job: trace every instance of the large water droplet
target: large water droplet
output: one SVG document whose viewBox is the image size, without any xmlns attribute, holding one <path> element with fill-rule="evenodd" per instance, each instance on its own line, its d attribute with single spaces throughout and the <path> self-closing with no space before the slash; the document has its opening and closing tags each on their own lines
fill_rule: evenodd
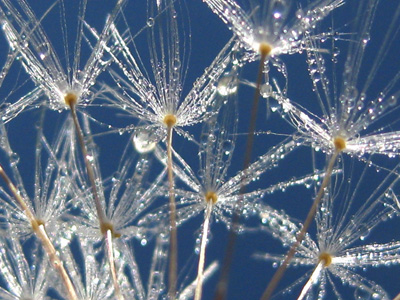
<svg viewBox="0 0 400 300">
<path fill-rule="evenodd" d="M 221 78 L 218 83 L 217 88 L 218 93 L 222 96 L 227 96 L 233 94 L 237 91 L 238 81 L 237 77 L 232 75 L 228 75 L 221 77 Z"/>
<path fill-rule="evenodd" d="M 142 153 L 147 153 L 154 150 L 158 140 L 154 132 L 149 129 L 144 128 L 140 128 L 135 131 L 133 138 L 133 143 L 135 148 L 137 152 Z"/>
</svg>

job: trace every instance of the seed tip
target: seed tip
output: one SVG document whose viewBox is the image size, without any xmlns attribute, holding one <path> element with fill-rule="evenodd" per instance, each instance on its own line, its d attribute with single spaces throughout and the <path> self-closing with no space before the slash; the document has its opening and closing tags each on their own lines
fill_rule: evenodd
<svg viewBox="0 0 400 300">
<path fill-rule="evenodd" d="M 172 114 L 167 114 L 164 118 L 163 123 L 164 121 L 164 124 L 168 127 L 172 127 L 176 124 L 177 120 L 176 116 Z"/>
<path fill-rule="evenodd" d="M 71 107 L 71 105 L 75 105 L 77 103 L 78 97 L 75 93 L 69 92 L 64 95 L 64 100 L 65 104 L 69 107 Z"/>
<path fill-rule="evenodd" d="M 40 226 L 45 226 L 45 222 L 43 220 L 37 219 L 35 219 L 31 221 L 31 225 L 34 232 L 38 231 Z"/>
<path fill-rule="evenodd" d="M 333 257 L 332 256 L 332 255 L 326 252 L 322 252 L 319 256 L 319 261 L 323 263 L 324 267 L 329 267 L 327 266 L 331 265 Z"/>
<path fill-rule="evenodd" d="M 334 138 L 333 143 L 335 147 L 335 148 L 337 151 L 341 151 L 345 149 L 346 147 L 346 140 L 342 137 L 339 136 Z"/>
<path fill-rule="evenodd" d="M 106 235 L 107 231 L 111 231 L 112 236 L 113 238 L 117 238 L 121 237 L 121 234 L 117 232 L 115 232 L 114 227 L 111 223 L 106 222 L 102 222 L 104 223 L 101 223 L 100 228 L 102 235 Z"/>
<path fill-rule="evenodd" d="M 260 42 L 259 48 L 259 52 L 261 55 L 266 57 L 267 56 L 271 53 L 272 49 L 271 45 L 267 44 L 269 43 L 263 42 L 261 44 Z"/>
<path fill-rule="evenodd" d="M 205 200 L 207 203 L 212 202 L 213 206 L 218 200 L 218 197 L 216 193 L 212 191 L 208 191 L 205 195 Z"/>
</svg>

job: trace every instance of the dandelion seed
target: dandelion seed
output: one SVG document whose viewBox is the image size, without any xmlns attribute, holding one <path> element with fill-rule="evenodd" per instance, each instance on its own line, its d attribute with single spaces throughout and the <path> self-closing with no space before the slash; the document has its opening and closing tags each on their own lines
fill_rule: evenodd
<svg viewBox="0 0 400 300">
<path fill-rule="evenodd" d="M 354 42 L 349 44 L 342 83 L 339 83 L 334 73 L 332 79 L 328 78 L 324 66 L 324 61 L 318 51 L 309 52 L 312 61 L 316 62 L 318 71 L 322 76 L 321 82 L 313 82 L 319 104 L 323 115 L 319 116 L 306 108 L 294 103 L 282 95 L 277 95 L 278 101 L 289 118 L 290 122 L 300 131 L 307 143 L 319 148 L 328 153 L 332 153 L 340 141 L 341 152 L 361 158 L 366 155 L 381 154 L 391 157 L 398 154 L 399 144 L 398 131 L 384 129 L 374 130 L 374 124 L 383 118 L 387 118 L 398 109 L 396 98 L 397 98 L 396 85 L 399 81 L 400 75 L 398 71 L 376 97 L 372 96 L 371 84 L 376 78 L 379 66 L 385 58 L 379 54 L 383 51 L 387 51 L 388 47 L 396 36 L 393 28 L 399 20 L 398 16 L 400 10 L 398 6 L 394 18 L 389 26 L 389 30 L 385 35 L 384 40 L 373 64 L 369 68 L 368 75 L 361 84 L 359 76 L 362 66 L 372 63 L 364 54 L 368 48 L 364 44 L 362 37 L 369 34 L 377 4 L 374 0 L 360 5 L 354 31 L 359 33 L 353 38 Z M 311 42 L 310 50 L 316 43 Z"/>
<path fill-rule="evenodd" d="M 95 96 L 91 90 L 99 75 L 111 62 L 105 63 L 101 60 L 107 47 L 109 27 L 117 16 L 125 1 L 120 0 L 109 17 L 101 34 L 98 38 L 98 42 L 93 46 L 91 55 L 81 70 L 80 62 L 81 52 L 75 52 L 73 62 L 70 66 L 67 52 L 67 72 L 65 72 L 59 58 L 41 24 L 42 19 L 49 13 L 56 3 L 49 8 L 41 19 L 37 19 L 27 2 L 21 1 L 16 5 L 8 0 L 4 0 L 0 11 L 3 24 L 2 29 L 12 50 L 20 55 L 22 65 L 37 87 L 28 97 L 24 97 L 12 104 L 13 108 L 8 110 L 7 120 L 12 119 L 26 107 L 36 102 L 45 95 L 49 101 L 48 106 L 52 109 L 59 111 L 68 108 L 72 99 L 75 105 L 89 104 Z M 75 46 L 76 50 L 80 50 L 83 37 L 84 14 L 86 10 L 86 1 L 81 3 L 78 27 L 78 34 Z M 67 31 L 65 23 L 62 31 Z"/>
<path fill-rule="evenodd" d="M 132 145 L 129 141 L 121 159 L 121 164 L 116 172 L 117 176 L 113 177 L 113 185 L 107 201 L 104 183 L 101 177 L 99 169 L 99 162 L 93 150 L 97 148 L 90 142 L 88 154 L 93 158 L 90 162 L 93 172 L 93 177 L 99 204 L 93 201 L 93 195 L 92 191 L 86 189 L 84 170 L 80 170 L 84 174 L 74 175 L 73 189 L 75 206 L 82 208 L 79 215 L 71 215 L 72 222 L 85 233 L 85 237 L 96 241 L 100 236 L 104 238 L 107 256 L 109 261 L 111 276 L 114 284 L 115 296 L 122 299 L 123 295 L 118 277 L 115 254 L 115 248 L 123 247 L 123 242 L 117 242 L 121 239 L 126 240 L 133 238 L 142 239 L 149 236 L 150 230 L 143 228 L 139 228 L 135 223 L 136 220 L 157 197 L 156 189 L 165 175 L 163 171 L 159 177 L 155 179 L 153 184 L 149 187 L 145 187 L 145 179 L 149 170 L 149 161 L 145 158 L 138 158 L 129 153 L 129 149 L 132 149 Z M 84 121 L 84 130 L 86 134 L 90 136 L 91 132 L 87 118 Z M 101 219 L 98 212 L 99 207 L 101 210 Z"/>
<path fill-rule="evenodd" d="M 45 251 L 54 269 L 58 272 L 69 299 L 77 299 L 76 291 L 71 281 L 71 277 L 67 272 L 62 262 L 48 233 L 52 226 L 59 224 L 69 190 L 69 186 L 68 182 L 61 173 L 60 170 L 55 168 L 55 164 L 52 151 L 45 173 L 45 179 L 41 189 L 40 185 L 41 165 L 41 153 L 40 141 L 37 145 L 36 171 L 35 178 L 35 196 L 31 204 L 27 201 L 28 197 L 21 179 L 22 178 L 16 164 L 11 164 L 13 176 L 17 179 L 18 183 L 16 187 L 1 165 L 0 170 L 1 176 L 11 193 L 7 198 L 2 200 L 2 207 L 7 210 L 10 215 L 17 217 L 10 218 L 9 222 L 17 233 L 34 234 L 40 240 Z M 11 148 L 7 139 L 7 135 L 3 123 L 0 130 L 3 137 L 1 148 L 10 158 L 15 155 Z M 48 194 L 53 175 L 59 180 L 54 184 L 52 192 Z M 40 131 L 39 140 L 43 137 Z M 58 144 L 56 146 L 57 152 L 59 149 Z"/>
<path fill-rule="evenodd" d="M 38 246 L 38 240 L 34 241 L 30 252 L 24 255 L 23 248 L 19 240 L 11 235 L 11 236 L 7 238 L 3 235 L 0 239 L 0 264 L 2 267 L 2 278 L 8 287 L 0 286 L 0 296 L 4 299 L 44 299 L 49 287 L 57 289 L 59 288 L 55 283 L 52 287 L 46 279 L 46 273 L 51 271 L 48 264 L 48 260 L 43 258 L 44 253 L 40 251 L 36 251 Z"/>
<path fill-rule="evenodd" d="M 306 34 L 311 30 L 325 17 L 333 10 L 342 5 L 344 1 L 338 0 L 325 0 L 314 1 L 307 8 L 297 10 L 295 20 L 290 20 L 289 17 L 292 4 L 286 0 L 274 0 L 261 4 L 257 1 L 249 0 L 242 7 L 233 0 L 203 0 L 221 19 L 231 27 L 231 29 L 239 39 L 243 45 L 250 53 L 249 59 L 253 60 L 261 54 L 274 56 L 282 54 L 289 54 L 303 51 L 302 45 Z"/>
<path fill-rule="evenodd" d="M 368 169 L 364 167 L 361 172 L 359 180 L 346 180 L 339 174 L 331 184 L 329 190 L 324 196 L 315 218 L 317 230 L 315 241 L 311 238 L 311 234 L 305 236 L 304 240 L 300 245 L 290 264 L 313 267 L 313 271 L 303 288 L 298 299 L 305 299 L 312 295 L 322 298 L 329 295 L 326 290 L 327 282 L 334 284 L 334 277 L 339 278 L 343 285 L 349 285 L 357 290 L 362 289 L 368 297 L 375 296 L 386 300 L 389 296 L 379 285 L 354 272 L 355 269 L 383 266 L 399 263 L 398 254 L 400 244 L 396 242 L 381 244 L 377 243 L 359 246 L 355 245 L 369 232 L 386 219 L 386 215 L 391 213 L 392 208 L 383 205 L 381 198 L 385 197 L 387 188 L 392 185 L 393 180 L 398 180 L 390 173 L 378 186 L 373 188 L 373 192 L 361 202 L 359 198 L 362 193 L 362 184 L 368 177 Z M 264 221 L 262 228 L 277 238 L 285 245 L 289 245 L 296 241 L 296 236 L 300 226 L 290 220 L 288 216 L 286 216 L 267 208 L 261 214 Z M 256 255 L 273 261 L 280 262 L 282 256 Z M 332 286 L 336 297 L 341 298 L 339 287 Z M 342 175 L 352 179 L 354 168 L 348 173 Z M 287 288 L 292 290 L 294 286 Z"/>
<path fill-rule="evenodd" d="M 232 42 L 225 47 L 206 71 L 195 83 L 192 89 L 184 99 L 181 98 L 187 63 L 185 43 L 181 39 L 186 39 L 178 29 L 178 22 L 182 22 L 181 18 L 176 17 L 177 13 L 174 3 L 159 3 L 156 8 L 154 3 L 149 4 L 150 18 L 154 19 L 161 10 L 165 16 L 165 24 L 158 23 L 151 26 L 149 32 L 151 62 L 154 79 L 150 78 L 144 70 L 140 70 L 141 58 L 136 59 L 131 53 L 125 40 L 114 26 L 111 30 L 115 41 L 122 48 L 123 61 L 115 57 L 117 63 L 129 82 L 124 79 L 116 72 L 110 71 L 118 86 L 124 91 L 123 96 L 116 91 L 112 91 L 115 97 L 114 104 L 121 107 L 130 114 L 152 124 L 156 128 L 161 128 L 163 136 L 159 139 L 166 139 L 167 147 L 170 204 L 171 248 L 171 274 L 170 285 L 171 295 L 174 295 L 176 276 L 177 252 L 177 246 L 175 198 L 172 157 L 172 138 L 174 130 L 184 135 L 181 127 L 193 125 L 205 120 L 216 112 L 208 110 L 211 107 L 215 108 L 214 104 L 217 91 L 215 86 L 218 82 L 230 60 L 230 50 Z M 134 42 L 131 35 L 129 42 Z M 165 33 L 164 28 L 169 28 Z"/>
</svg>

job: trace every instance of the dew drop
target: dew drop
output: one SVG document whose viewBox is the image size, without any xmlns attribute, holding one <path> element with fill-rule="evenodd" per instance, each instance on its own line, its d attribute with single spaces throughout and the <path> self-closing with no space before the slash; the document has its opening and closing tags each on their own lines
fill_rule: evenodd
<svg viewBox="0 0 400 300">
<path fill-rule="evenodd" d="M 280 0 L 276 0 L 272 5 L 272 14 L 274 18 L 275 19 L 279 20 L 283 18 L 286 14 L 287 9 L 287 5 L 282 1 Z"/>
<path fill-rule="evenodd" d="M 50 47 L 48 43 L 44 43 L 40 45 L 39 44 L 38 50 L 40 59 L 44 60 L 47 56 L 48 57 L 50 51 Z"/>
<path fill-rule="evenodd" d="M 18 154 L 14 152 L 14 153 L 11 154 L 10 158 L 10 162 L 12 166 L 14 166 L 18 164 L 20 159 L 19 155 Z"/>
<path fill-rule="evenodd" d="M 217 88 L 218 93 L 222 96 L 227 96 L 233 94 L 237 91 L 238 80 L 236 76 L 228 75 L 222 77 L 221 78 L 218 83 Z"/>
<path fill-rule="evenodd" d="M 135 131 L 135 132 L 133 136 L 133 144 L 137 152 L 142 153 L 140 154 L 147 153 L 154 150 L 157 143 L 157 136 L 149 129 L 144 128 L 140 128 Z"/>
<path fill-rule="evenodd" d="M 394 107 L 397 103 L 397 96 L 399 95 L 393 95 L 389 97 L 388 101 L 388 105 L 392 107 Z"/>
<path fill-rule="evenodd" d="M 354 293 L 354 299 L 360 300 L 364 300 L 371 299 L 371 295 L 370 292 L 361 287 L 357 287 Z"/>
<path fill-rule="evenodd" d="M 229 155 L 233 149 L 233 145 L 232 141 L 228 140 L 224 141 L 222 146 L 224 151 L 225 155 Z"/>
<path fill-rule="evenodd" d="M 154 19 L 155 18 L 150 18 L 152 17 L 148 18 L 147 22 L 147 26 L 152 27 L 153 27 L 155 22 Z"/>
<path fill-rule="evenodd" d="M 260 93 L 263 98 L 267 98 L 271 96 L 272 92 L 272 86 L 268 83 L 263 84 L 260 88 Z"/>
</svg>

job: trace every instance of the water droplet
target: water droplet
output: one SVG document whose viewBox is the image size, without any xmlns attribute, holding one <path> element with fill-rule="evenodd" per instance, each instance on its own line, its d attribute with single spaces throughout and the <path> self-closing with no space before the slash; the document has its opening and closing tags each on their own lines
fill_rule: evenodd
<svg viewBox="0 0 400 300">
<path fill-rule="evenodd" d="M 364 36 L 362 38 L 362 42 L 365 46 L 370 40 L 370 35 L 367 33 L 368 34 L 364 34 Z"/>
<path fill-rule="evenodd" d="M 267 98 L 271 96 L 272 90 L 272 86 L 268 83 L 263 84 L 260 88 L 260 93 L 263 98 Z"/>
<path fill-rule="evenodd" d="M 397 94 L 390 96 L 388 99 L 388 105 L 392 107 L 396 106 L 397 102 L 398 94 Z"/>
<path fill-rule="evenodd" d="M 223 148 L 225 155 L 229 155 L 232 150 L 233 150 L 234 146 L 232 142 L 233 141 L 227 140 L 225 142 L 224 140 L 222 147 L 223 145 Z"/>
<path fill-rule="evenodd" d="M 135 132 L 133 136 L 133 144 L 137 152 L 142 153 L 147 153 L 154 150 L 156 145 L 158 141 L 156 134 L 152 130 L 145 128 L 140 128 L 135 131 Z"/>
<path fill-rule="evenodd" d="M 10 164 L 13 166 L 17 165 L 19 162 L 20 158 L 18 154 L 14 152 L 14 154 L 13 152 L 10 156 Z"/>
<path fill-rule="evenodd" d="M 354 293 L 354 299 L 361 300 L 371 299 L 371 293 L 360 286 L 361 287 L 357 287 Z"/>
<path fill-rule="evenodd" d="M 287 9 L 287 5 L 282 1 L 281 0 L 277 0 L 272 4 L 271 5 L 272 9 L 271 9 L 273 17 L 276 19 L 283 19 L 286 14 Z"/>
<path fill-rule="evenodd" d="M 150 17 L 151 18 L 148 18 L 147 22 L 147 26 L 151 27 L 154 26 L 155 20 L 154 22 L 154 18 Z"/>
<path fill-rule="evenodd" d="M 219 81 L 218 82 L 217 89 L 218 93 L 222 96 L 227 96 L 233 94 L 237 91 L 238 81 L 237 77 L 232 75 L 227 75 L 222 77 L 221 77 Z"/>
<path fill-rule="evenodd" d="M 340 48 L 338 47 L 334 47 L 333 50 L 333 56 L 336 57 L 340 54 Z"/>
</svg>

